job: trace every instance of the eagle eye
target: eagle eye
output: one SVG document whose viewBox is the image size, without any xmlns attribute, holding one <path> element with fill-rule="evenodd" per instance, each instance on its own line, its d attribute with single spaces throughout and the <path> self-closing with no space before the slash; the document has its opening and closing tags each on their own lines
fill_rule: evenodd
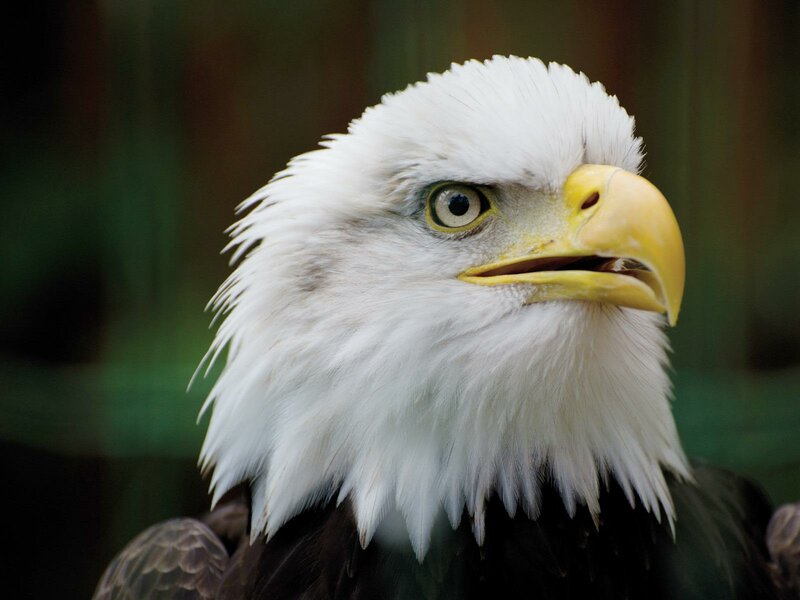
<svg viewBox="0 0 800 600">
<path fill-rule="evenodd" d="M 434 229 L 450 233 L 464 231 L 472 228 L 479 223 L 492 207 L 485 194 L 475 187 L 462 184 L 443 184 L 433 189 L 429 195 L 426 208 L 426 216 L 429 223 Z"/>
</svg>

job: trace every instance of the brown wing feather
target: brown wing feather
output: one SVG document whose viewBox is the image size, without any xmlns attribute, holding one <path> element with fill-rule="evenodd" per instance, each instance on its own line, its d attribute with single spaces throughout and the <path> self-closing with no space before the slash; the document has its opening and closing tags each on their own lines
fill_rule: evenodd
<svg viewBox="0 0 800 600">
<path fill-rule="evenodd" d="M 800 592 L 800 502 L 783 506 L 775 512 L 770 521 L 767 531 L 767 547 L 779 573 L 780 582 L 796 592 Z"/>
<path fill-rule="evenodd" d="M 135 538 L 114 558 L 103 575 L 93 596 L 94 600 L 209 600 L 214 598 L 228 562 L 228 553 L 219 538 L 204 524 L 194 519 L 174 519 L 150 527 Z"/>
</svg>

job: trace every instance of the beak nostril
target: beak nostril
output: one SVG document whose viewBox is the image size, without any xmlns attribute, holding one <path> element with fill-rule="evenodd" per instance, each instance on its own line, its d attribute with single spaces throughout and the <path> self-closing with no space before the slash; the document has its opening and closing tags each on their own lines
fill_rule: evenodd
<svg viewBox="0 0 800 600">
<path fill-rule="evenodd" d="M 599 192 L 595 191 L 595 192 L 591 193 L 581 205 L 581 209 L 585 210 L 593 206 L 598 202 L 600 197 Z"/>
</svg>

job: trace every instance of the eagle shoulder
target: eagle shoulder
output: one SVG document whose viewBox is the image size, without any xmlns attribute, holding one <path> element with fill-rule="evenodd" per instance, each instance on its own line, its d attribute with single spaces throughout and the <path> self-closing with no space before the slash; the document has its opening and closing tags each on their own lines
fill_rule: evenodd
<svg viewBox="0 0 800 600">
<path fill-rule="evenodd" d="M 770 520 L 767 531 L 767 544 L 770 555 L 775 565 L 775 574 L 778 584 L 786 587 L 800 597 L 800 502 L 782 506 L 775 513 Z"/>
<path fill-rule="evenodd" d="M 132 540 L 110 563 L 97 586 L 93 600 L 103 600 L 210 600 L 214 599 L 229 560 L 228 553 L 220 538 L 206 525 L 195 519 L 182 518 L 170 520 L 151 526 Z"/>
<path fill-rule="evenodd" d="M 774 569 L 767 547 L 767 527 L 773 512 L 772 505 L 763 489 L 752 481 L 725 469 L 694 461 L 692 472 L 694 482 L 671 480 L 670 489 L 678 516 L 674 541 L 665 550 L 662 561 L 663 571 L 670 588 L 677 592 L 676 597 L 687 598 L 717 598 L 748 599 L 789 598 L 782 586 L 776 585 Z"/>
</svg>

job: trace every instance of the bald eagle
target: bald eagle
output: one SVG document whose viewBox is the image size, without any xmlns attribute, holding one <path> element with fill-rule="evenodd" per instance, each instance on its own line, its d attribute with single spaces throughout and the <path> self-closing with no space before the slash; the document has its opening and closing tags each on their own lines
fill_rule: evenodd
<svg viewBox="0 0 800 600">
<path fill-rule="evenodd" d="M 790 598 L 797 567 L 800 510 L 791 506 L 774 528 L 769 556 L 766 531 L 772 509 L 759 488 L 732 474 L 686 460 L 671 412 L 666 326 L 678 319 L 684 284 L 684 249 L 675 215 L 659 190 L 638 174 L 644 154 L 631 117 L 601 85 L 561 65 L 510 56 L 453 66 L 382 100 L 351 123 L 346 134 L 326 135 L 317 150 L 298 156 L 241 206 L 246 215 L 230 229 L 233 271 L 211 302 L 222 319 L 207 359 L 227 353 L 226 363 L 202 411 L 213 411 L 201 455 L 201 467 L 210 473 L 214 510 L 201 519 L 179 519 L 151 527 L 133 541 L 110 563 L 94 598 L 345 599 L 400 598 Z"/>
</svg>

